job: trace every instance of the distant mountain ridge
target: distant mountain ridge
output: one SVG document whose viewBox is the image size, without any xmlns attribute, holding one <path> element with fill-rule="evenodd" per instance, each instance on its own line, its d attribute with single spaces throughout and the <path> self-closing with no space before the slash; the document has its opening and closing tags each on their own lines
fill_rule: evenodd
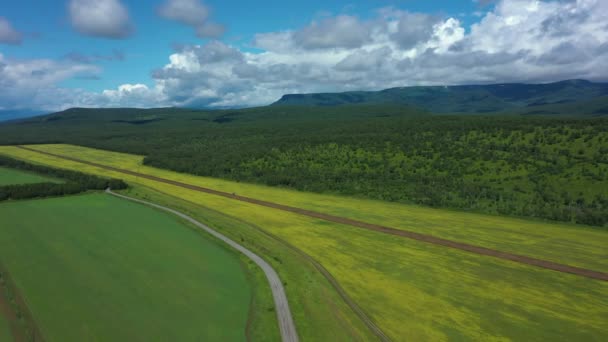
<svg viewBox="0 0 608 342">
<path fill-rule="evenodd" d="M 435 113 L 475 113 L 520 112 L 524 114 L 562 114 L 558 105 L 581 103 L 580 109 L 589 114 L 604 115 L 608 114 L 608 83 L 595 83 L 584 80 L 568 80 L 554 83 L 542 84 L 525 84 L 521 83 L 478 85 L 444 86 L 420 86 L 393 88 L 377 91 L 355 91 L 339 93 L 293 94 L 285 95 L 272 105 L 288 106 L 292 105 L 303 106 L 336 106 L 350 104 L 397 104 L 414 106 Z"/>
<path fill-rule="evenodd" d="M 42 115 L 48 112 L 39 110 L 0 110 L 0 122 L 7 121 L 22 119 Z"/>
</svg>

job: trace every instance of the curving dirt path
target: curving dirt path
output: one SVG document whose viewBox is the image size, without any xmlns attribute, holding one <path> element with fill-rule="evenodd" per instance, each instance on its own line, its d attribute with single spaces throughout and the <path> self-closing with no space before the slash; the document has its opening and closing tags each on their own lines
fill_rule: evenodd
<svg viewBox="0 0 608 342">
<path fill-rule="evenodd" d="M 299 341 L 283 285 L 278 275 L 270 265 L 260 257 L 246 248 L 187 215 L 172 209 L 159 205 L 112 192 L 110 188 L 105 191 L 111 195 L 124 199 L 142 204 L 162 210 L 173 214 L 193 224 L 199 228 L 214 236 L 245 255 L 259 266 L 263 271 L 269 281 L 274 300 L 281 336 L 283 342 L 297 342 Z"/>
<path fill-rule="evenodd" d="M 16 146 L 25 150 L 72 161 L 108 170 L 139 177 L 196 191 L 211 194 L 258 205 L 337 223 L 383 233 L 407 238 L 418 241 L 478 254 L 538 267 L 560 272 L 567 273 L 603 281 L 608 281 L 608 273 L 568 265 L 511 253 L 441 238 L 429 235 L 378 225 L 333 215 L 320 213 L 308 210 L 242 196 L 158 177 L 105 165 L 66 156 L 38 150 L 23 146 Z"/>
</svg>

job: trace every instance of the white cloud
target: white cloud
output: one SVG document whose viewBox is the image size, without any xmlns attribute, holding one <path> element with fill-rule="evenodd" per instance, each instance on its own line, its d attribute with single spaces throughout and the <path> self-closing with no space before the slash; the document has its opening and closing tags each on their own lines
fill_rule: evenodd
<svg viewBox="0 0 608 342">
<path fill-rule="evenodd" d="M 163 94 L 153 89 L 149 89 L 145 84 L 124 84 L 119 86 L 117 90 L 106 90 L 102 92 L 103 98 L 99 99 L 99 100 L 104 102 L 104 106 L 109 107 L 148 107 L 164 103 Z"/>
<path fill-rule="evenodd" d="M 58 109 L 67 104 L 71 105 L 78 101 L 81 91 L 64 89 L 57 87 L 57 83 L 76 76 L 93 76 L 99 73 L 100 69 L 92 65 L 68 62 L 61 62 L 45 59 L 19 60 L 7 59 L 0 53 L 0 102 L 4 107 L 14 109 L 26 108 L 45 109 Z"/>
<path fill-rule="evenodd" d="M 177 21 L 192 26 L 198 26 L 204 24 L 208 17 L 209 11 L 207 7 L 197 0 L 168 0 L 159 10 L 159 14 L 165 18 Z"/>
<path fill-rule="evenodd" d="M 70 0 L 68 8 L 71 22 L 73 27 L 82 34 L 90 36 L 114 39 L 121 39 L 125 38 L 131 34 L 133 30 L 126 7 L 118 0 Z"/>
<path fill-rule="evenodd" d="M 339 16 L 325 19 L 320 22 L 313 22 L 308 26 L 294 33 L 293 38 L 296 44 L 305 49 L 332 48 L 357 48 L 371 40 L 371 31 L 368 23 L 363 22 L 352 16 L 340 15 Z"/>
<path fill-rule="evenodd" d="M 467 32 L 460 21 L 455 18 L 444 18 L 402 11 L 391 8 L 381 10 L 376 18 L 363 20 L 350 16 L 336 16 L 312 23 L 299 30 L 256 34 L 253 45 L 264 51 L 257 53 L 244 52 L 217 42 L 178 51 L 170 57 L 170 63 L 155 73 L 156 81 L 164 93 L 178 105 L 192 104 L 218 106 L 256 105 L 270 103 L 286 93 L 304 92 L 382 89 L 396 86 L 450 84 L 513 82 L 546 82 L 572 78 L 585 78 L 593 80 L 608 80 L 608 2 L 599 0 L 553 1 L 504 0 L 497 3 Z"/>
<path fill-rule="evenodd" d="M 216 38 L 224 34 L 225 26 L 215 23 L 209 21 L 210 10 L 206 5 L 199 0 L 168 0 L 159 8 L 158 12 L 160 16 L 170 20 L 176 21 L 194 28 L 196 35 L 202 38 Z"/>
<path fill-rule="evenodd" d="M 11 24 L 6 18 L 0 17 L 0 43 L 16 45 L 20 44 L 22 41 L 22 34 L 14 29 Z"/>
<path fill-rule="evenodd" d="M 415 47 L 416 45 L 429 40 L 433 35 L 435 30 L 434 26 L 440 22 L 439 18 L 434 17 L 426 14 L 403 12 L 398 14 L 397 28 L 396 32 L 392 33 L 392 37 L 402 48 L 407 49 Z"/>
<path fill-rule="evenodd" d="M 385 46 L 371 51 L 356 51 L 340 61 L 335 67 L 338 71 L 356 71 L 365 70 L 372 71 L 382 66 L 386 62 L 387 58 L 393 54 L 391 48 Z"/>
</svg>

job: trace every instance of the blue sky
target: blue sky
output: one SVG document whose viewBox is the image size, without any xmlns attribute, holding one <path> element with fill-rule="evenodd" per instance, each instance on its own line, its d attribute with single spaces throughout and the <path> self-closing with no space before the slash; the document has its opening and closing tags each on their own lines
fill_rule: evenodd
<svg viewBox="0 0 608 342">
<path fill-rule="evenodd" d="M 123 2 L 128 9 L 135 27 L 135 33 L 127 40 L 115 40 L 84 36 L 70 28 L 70 20 L 66 12 L 67 0 L 60 5 L 58 0 L 21 0 L 11 2 L 1 10 L 0 15 L 10 20 L 16 28 L 29 35 L 21 45 L 15 46 L 8 45 L 0 46 L 0 53 L 17 58 L 62 58 L 71 53 L 108 56 L 117 51 L 124 53 L 125 61 L 101 61 L 97 64 L 103 67 L 103 73 L 97 80 L 85 80 L 77 78 L 65 80 L 62 84 L 69 87 L 79 87 L 93 91 L 100 91 L 135 80 L 139 83 L 151 84 L 150 70 L 165 64 L 174 44 L 199 44 L 203 41 L 195 35 L 191 29 L 177 22 L 168 22 L 156 14 L 163 1 L 132 0 Z M 378 8 L 390 6 L 416 12 L 456 16 L 465 21 L 479 20 L 472 13 L 488 8 L 470 0 L 452 1 L 407 0 L 397 1 L 384 0 L 364 1 L 285 1 L 277 0 L 255 1 L 226 0 L 222 1 L 205 1 L 216 20 L 226 26 L 227 31 L 222 40 L 246 50 L 251 48 L 251 40 L 256 33 L 279 31 L 302 27 L 314 19 L 337 14 L 351 14 L 362 18 L 371 17 Z M 32 8 L 38 9 L 33 14 Z"/>
<path fill-rule="evenodd" d="M 9 94 L 0 95 L 0 109 L 34 107 L 62 108 L 72 105 L 104 106 L 131 105 L 146 107 L 160 105 L 240 106 L 266 104 L 284 92 L 338 91 L 357 89 L 379 89 L 392 86 L 430 84 L 496 83 L 513 81 L 544 82 L 574 77 L 604 80 L 606 75 L 592 71 L 604 65 L 608 26 L 602 23 L 606 19 L 607 2 L 600 0 L 536 1 L 518 0 L 479 1 L 471 0 L 450 1 L 410 0 L 322 1 L 152 0 L 21 0 L 5 2 L 0 10 L 0 66 L 4 65 L 0 80 L 12 85 Z M 560 50 L 574 56 L 568 61 Z M 38 103 L 23 103 L 25 99 Z"/>
</svg>

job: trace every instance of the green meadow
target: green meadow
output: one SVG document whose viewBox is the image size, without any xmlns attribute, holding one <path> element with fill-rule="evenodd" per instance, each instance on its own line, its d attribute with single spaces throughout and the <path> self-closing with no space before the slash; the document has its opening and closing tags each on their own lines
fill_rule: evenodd
<svg viewBox="0 0 608 342">
<path fill-rule="evenodd" d="M 125 190 L 125 194 L 173 208 L 187 214 L 240 243 L 266 259 L 277 271 L 285 287 L 293 317 L 300 337 L 302 341 L 375 341 L 375 337 L 337 294 L 326 279 L 313 267 L 309 259 L 293 245 L 274 234 L 269 234 L 268 230 L 254 224 L 249 220 L 225 214 L 216 207 L 204 205 L 143 186 L 131 183 L 130 189 Z M 253 317 L 260 319 L 251 334 L 251 341 L 278 341 L 280 336 L 268 327 L 276 324 L 276 317 L 265 302 L 263 309 L 254 311 L 262 314 L 271 311 L 273 315 Z M 256 287 L 258 282 L 253 282 Z"/>
<path fill-rule="evenodd" d="M 0 257 L 23 295 L 41 331 L 48 341 L 198 341 L 203 340 L 242 341 L 246 339 L 252 291 L 249 272 L 239 256 L 197 231 L 186 226 L 167 214 L 104 194 L 84 195 L 42 200 L 20 201 L 1 204 Z M 5 324 L 0 320 L 0 333 Z"/>
<path fill-rule="evenodd" d="M 9 324 L 5 317 L 0 312 L 0 341 L 12 341 L 12 336 L 10 330 Z"/>
<path fill-rule="evenodd" d="M 10 185 L 25 184 L 30 184 L 48 182 L 56 182 L 56 180 L 33 173 L 23 171 L 19 170 L 0 167 L 0 186 Z"/>
</svg>

